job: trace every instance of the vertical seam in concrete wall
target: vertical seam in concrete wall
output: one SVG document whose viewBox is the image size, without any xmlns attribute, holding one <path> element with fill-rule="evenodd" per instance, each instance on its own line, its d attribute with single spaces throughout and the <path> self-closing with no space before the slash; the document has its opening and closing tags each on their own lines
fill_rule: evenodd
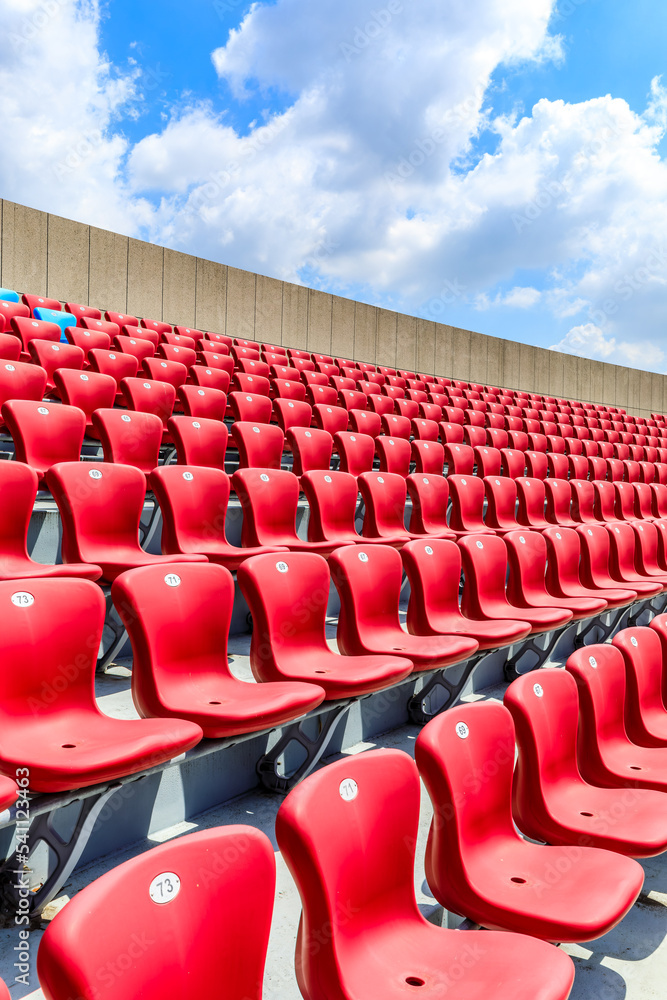
<svg viewBox="0 0 667 1000">
<path fill-rule="evenodd" d="M 49 288 L 49 248 L 50 226 L 50 214 L 47 212 L 46 219 L 46 255 L 45 278 L 45 294 L 48 298 Z"/>
<path fill-rule="evenodd" d="M 4 199 L 2 199 L 0 203 L 0 282 L 3 288 L 5 286 L 4 280 L 5 266 L 4 241 Z"/>
<path fill-rule="evenodd" d="M 161 303 L 161 315 L 160 319 L 164 322 L 164 296 L 165 274 L 165 249 L 163 246 L 162 251 L 162 266 Z"/>
<path fill-rule="evenodd" d="M 127 309 L 129 298 L 129 260 L 130 240 L 129 236 L 127 239 L 126 260 L 126 293 L 125 303 L 123 309 L 123 313 L 127 314 Z"/>
<path fill-rule="evenodd" d="M 199 258 L 195 256 L 195 276 L 194 299 L 194 306 L 193 327 L 197 329 L 197 298 L 198 276 L 198 264 Z"/>
<path fill-rule="evenodd" d="M 90 301 L 90 282 L 91 260 L 91 228 L 92 227 L 88 226 L 88 259 L 87 282 L 87 295 L 86 304 L 89 306 L 93 305 Z"/>
</svg>

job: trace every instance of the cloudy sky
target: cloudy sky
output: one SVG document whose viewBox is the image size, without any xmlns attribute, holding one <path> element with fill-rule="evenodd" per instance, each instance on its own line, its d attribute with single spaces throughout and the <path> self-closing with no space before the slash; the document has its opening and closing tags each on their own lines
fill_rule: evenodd
<svg viewBox="0 0 667 1000">
<path fill-rule="evenodd" d="M 662 81 L 667 6 L 654 0 L 318 0 L 188 0 L 107 0 L 0 0 L 0 134 L 0 195 L 34 207 L 237 266 L 474 330 L 632 366 L 667 373 L 667 74 Z"/>
</svg>

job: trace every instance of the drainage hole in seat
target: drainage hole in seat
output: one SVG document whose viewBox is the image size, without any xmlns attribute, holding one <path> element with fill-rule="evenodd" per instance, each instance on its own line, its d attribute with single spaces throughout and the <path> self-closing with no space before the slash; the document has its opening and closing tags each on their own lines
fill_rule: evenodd
<svg viewBox="0 0 667 1000">
<path fill-rule="evenodd" d="M 526 879 L 519 877 L 513 877 L 512 876 L 511 881 L 518 884 L 524 884 L 526 883 Z"/>
<path fill-rule="evenodd" d="M 418 977 L 410 976 L 405 979 L 407 984 L 416 987 L 420 987 L 425 985 L 425 981 Z"/>
</svg>

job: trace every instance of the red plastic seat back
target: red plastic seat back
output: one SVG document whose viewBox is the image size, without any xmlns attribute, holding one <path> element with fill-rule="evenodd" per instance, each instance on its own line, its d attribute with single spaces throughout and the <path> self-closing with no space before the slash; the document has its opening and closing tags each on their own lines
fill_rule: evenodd
<svg viewBox="0 0 667 1000">
<path fill-rule="evenodd" d="M 157 498 L 162 512 L 162 538 L 164 551 L 173 553 L 182 552 L 198 552 L 205 543 L 226 543 L 225 523 L 231 487 L 229 476 L 219 468 L 207 467 L 187 467 L 170 465 L 157 467 L 150 474 L 150 486 Z"/>
<path fill-rule="evenodd" d="M 121 353 L 123 352 L 92 348 L 88 357 L 91 369 L 96 372 L 109 375 L 114 378 L 118 388 L 123 379 L 136 376 L 139 364 L 138 360 L 132 355 Z"/>
<path fill-rule="evenodd" d="M 247 546 L 274 545 L 288 545 L 297 541 L 296 528 L 296 516 L 299 492 L 299 479 L 291 472 L 264 467 L 260 468 L 243 468 L 234 473 L 231 479 L 232 486 L 237 494 L 243 508 L 242 545 Z"/>
<path fill-rule="evenodd" d="M 249 421 L 236 421 L 231 427 L 231 436 L 238 450 L 240 469 L 280 469 L 281 460 L 284 447 L 284 435 L 281 429 L 275 425 L 254 423 Z"/>
<path fill-rule="evenodd" d="M 155 352 L 155 346 L 148 340 L 138 335 L 134 337 L 130 337 L 122 335 L 115 336 L 112 343 L 113 349 L 131 355 L 137 359 L 139 365 L 141 366 L 146 358 L 154 356 Z"/>
<path fill-rule="evenodd" d="M 153 414 L 135 412 L 129 413 L 120 409 L 108 408 L 100 408 L 92 414 L 92 423 L 102 444 L 105 463 L 134 466 L 146 475 L 158 465 L 163 426 L 160 418 Z"/>
<path fill-rule="evenodd" d="M 545 502 L 546 498 L 544 481 L 528 477 L 520 477 L 515 479 L 517 491 L 518 507 L 517 520 L 519 524 L 529 527 L 534 526 L 542 528 L 545 524 Z"/>
<path fill-rule="evenodd" d="M 432 719 L 420 732 L 415 745 L 415 760 L 434 807 L 427 851 L 427 869 L 435 884 L 454 902 L 470 895 L 467 858 L 483 850 L 493 850 L 493 840 L 518 840 L 512 821 L 511 801 L 515 743 L 513 722 L 509 711 L 500 704 L 486 702 L 472 705 L 458 705 Z M 476 794 L 470 794 L 471 776 L 481 776 L 475 786 Z"/>
<path fill-rule="evenodd" d="M 619 649 L 609 644 L 594 644 L 575 651 L 567 660 L 566 669 L 575 679 L 579 696 L 578 763 L 583 768 L 592 755 L 598 756 L 597 746 L 603 747 L 609 741 L 630 742 L 627 737 L 624 720 L 624 708 L 626 700 L 625 668 L 623 655 Z"/>
<path fill-rule="evenodd" d="M 47 385 L 50 389 L 53 385 L 53 374 L 57 368 L 68 368 L 78 370 L 83 368 L 85 357 L 84 351 L 80 348 L 69 344 L 57 343 L 35 339 L 30 341 L 29 348 L 30 355 L 33 363 L 43 368 L 47 373 Z"/>
<path fill-rule="evenodd" d="M 663 660 L 661 640 L 656 630 L 649 627 L 631 627 L 617 632 L 612 641 L 612 645 L 619 649 L 623 655 L 626 671 L 626 687 L 625 718 L 626 730 L 631 741 L 644 746 L 660 746 L 663 741 L 647 739 L 647 728 L 644 722 L 644 714 L 657 713 L 659 719 L 665 710 L 662 697 L 663 675 Z"/>
<path fill-rule="evenodd" d="M 592 482 L 581 480 L 574 480 L 570 483 L 571 489 L 571 515 L 573 519 L 579 523 L 593 523 L 597 521 L 594 509 L 595 495 L 595 490 Z"/>
<path fill-rule="evenodd" d="M 82 349 L 87 359 L 89 350 L 96 349 L 109 350 L 111 342 L 111 338 L 106 332 L 85 329 L 81 327 L 67 327 L 65 334 L 69 343 Z"/>
<path fill-rule="evenodd" d="M 305 473 L 301 480 L 301 486 L 306 496 L 310 511 L 308 526 L 308 538 L 312 541 L 325 541 L 360 538 L 355 529 L 355 517 L 358 495 L 357 481 L 351 474 L 338 471 L 312 470 Z"/>
<path fill-rule="evenodd" d="M 396 438 L 402 438 L 409 442 L 411 434 L 411 426 L 409 418 L 396 414 L 388 413 L 382 415 L 381 421 L 382 423 L 382 434 Z"/>
<path fill-rule="evenodd" d="M 160 357 L 150 357 L 145 359 L 142 366 L 147 378 L 170 384 L 176 389 L 185 384 L 188 375 L 186 366 L 178 362 L 166 360 Z"/>
<path fill-rule="evenodd" d="M 462 610 L 465 616 L 471 618 L 484 619 L 486 615 L 485 608 L 503 606 L 507 603 L 505 586 L 508 566 L 507 549 L 504 540 L 496 535 L 480 535 L 472 533 L 459 538 L 465 582 L 462 597 Z M 507 617 L 512 617 L 509 607 Z"/>
<path fill-rule="evenodd" d="M 339 432 L 334 435 L 334 447 L 340 457 L 340 470 L 351 474 L 356 477 L 372 469 L 375 450 L 375 441 L 371 436 L 363 434 L 357 434 L 350 432 Z"/>
<path fill-rule="evenodd" d="M 594 491 L 594 514 L 597 521 L 601 522 L 616 521 L 615 508 L 615 491 L 612 483 L 607 481 L 603 482 L 597 481 L 593 483 Z"/>
<path fill-rule="evenodd" d="M 443 476 L 444 460 L 444 448 L 438 441 L 414 440 L 412 443 L 412 458 L 415 463 L 415 472 Z"/>
<path fill-rule="evenodd" d="M 408 493 L 412 501 L 412 511 L 409 528 L 410 532 L 424 534 L 448 529 L 447 518 L 449 499 L 449 480 L 442 476 L 434 476 L 415 473 L 406 478 Z"/>
<path fill-rule="evenodd" d="M 472 476 L 474 467 L 474 451 L 469 445 L 463 444 L 448 444 L 444 446 L 444 460 L 447 470 L 447 476 L 458 475 Z"/>
<path fill-rule="evenodd" d="M 224 979 L 226 996 L 233 1000 L 261 1000 L 263 975 L 272 914 L 275 885 L 275 863 L 272 845 L 264 833 L 249 826 L 231 825 L 193 833 L 160 846 L 124 862 L 85 887 L 49 926 L 40 943 L 38 966 L 40 984 L 48 1000 L 90 996 L 116 1000 L 132 995 L 154 1000 L 174 993 L 182 997 L 204 995 Z"/>
<path fill-rule="evenodd" d="M 46 372 L 39 366 L 17 362 L 2 362 L 0 366 L 0 405 L 9 400 L 22 399 L 38 401 L 42 401 L 46 388 Z"/>
<path fill-rule="evenodd" d="M 404 439 L 382 435 L 375 438 L 375 447 L 380 463 L 380 472 L 401 475 L 404 479 L 408 476 L 410 469 L 410 464 L 412 453 L 410 442 Z"/>
<path fill-rule="evenodd" d="M 38 402 L 33 400 L 13 399 L 2 404 L 2 417 L 14 441 L 16 460 L 31 465 L 41 478 L 50 467 L 59 462 L 75 462 L 79 460 L 87 421 L 84 412 L 77 407 Z"/>
<path fill-rule="evenodd" d="M 204 466 L 224 470 L 228 433 L 226 425 L 220 421 L 204 418 L 195 418 L 183 415 L 170 417 L 168 428 L 176 448 L 178 465 L 193 466 Z"/>
<path fill-rule="evenodd" d="M 235 422 L 249 422 L 265 424 L 269 424 L 272 413 L 272 401 L 266 396 L 236 391 L 232 391 L 229 395 L 228 399 Z"/>
<path fill-rule="evenodd" d="M 341 432 L 345 432 L 348 422 L 348 416 L 346 410 L 335 405 L 321 404 L 316 403 L 313 408 L 313 418 L 317 427 L 328 432 L 333 436 L 337 433 Z"/>
<path fill-rule="evenodd" d="M 162 420 L 165 429 L 173 410 L 176 398 L 176 390 L 172 384 L 139 378 L 124 378 L 121 383 L 121 387 L 128 409 L 135 411 L 154 414 Z"/>
<path fill-rule="evenodd" d="M 349 412 L 349 426 L 351 431 L 358 434 L 365 434 L 375 438 L 381 433 L 382 427 L 381 415 L 370 410 L 351 409 Z"/>
<path fill-rule="evenodd" d="M 476 447 L 473 449 L 476 471 L 476 475 L 482 478 L 489 476 L 493 476 L 497 477 L 501 475 L 501 456 L 500 452 L 497 448 L 484 446 L 485 447 Z"/>
<path fill-rule="evenodd" d="M 525 457 L 523 452 L 515 448 L 508 448 L 500 450 L 501 460 L 501 473 L 503 476 L 516 479 L 525 475 Z"/>
<path fill-rule="evenodd" d="M 517 490 L 516 481 L 509 478 L 491 477 L 484 478 L 484 487 L 487 500 L 487 509 L 485 519 L 485 524 L 494 529 L 511 529 L 517 527 L 516 514 Z"/>
<path fill-rule="evenodd" d="M 395 631 L 399 627 L 399 598 L 402 576 L 401 557 L 396 549 L 388 545 L 372 544 L 370 545 L 347 545 L 334 551 L 329 560 L 330 572 L 341 602 L 338 624 L 337 640 L 340 651 L 346 654 L 353 654 L 357 648 L 357 637 L 384 627 Z"/>
<path fill-rule="evenodd" d="M 430 634 L 429 621 L 430 615 L 460 615 L 459 590 L 461 579 L 461 553 L 455 542 L 443 539 L 410 540 L 401 550 L 401 558 L 410 586 L 407 621 L 409 631 L 418 635 Z"/>
<path fill-rule="evenodd" d="M 330 466 L 333 448 L 333 437 L 327 431 L 315 428 L 295 426 L 288 429 L 286 435 L 286 442 L 293 455 L 293 473 L 298 476 L 302 476 L 305 472 L 313 470 L 328 470 Z"/>
<path fill-rule="evenodd" d="M 404 477 L 390 473 L 365 472 L 358 477 L 358 487 L 365 504 L 363 531 L 364 537 L 393 536 L 405 535 L 404 519 L 406 496 L 406 486 Z"/>
<path fill-rule="evenodd" d="M 27 543 L 28 530 L 38 487 L 38 477 L 35 471 L 26 464 L 15 461 L 1 461 L 0 466 L 0 577 L 5 575 L 3 563 L 5 556 L 12 556 L 21 560 L 28 560 Z"/>
<path fill-rule="evenodd" d="M 35 713 L 34 703 L 36 698 L 40 715 L 45 721 L 49 715 L 62 715 L 70 711 L 94 711 L 93 678 L 97 653 L 101 639 L 105 613 L 104 599 L 100 588 L 89 580 L 65 579 L 32 579 L 19 588 L 16 581 L 0 582 L 0 605 L 3 619 L 2 640 L 2 657 L 6 668 L 0 674 L 0 703 L 3 715 L 10 716 L 14 725 L 23 717 L 32 721 Z M 59 676 L 68 680 L 56 698 L 45 698 L 42 691 Z M 64 674 L 64 665 L 76 665 L 75 669 Z"/>
<path fill-rule="evenodd" d="M 95 372 L 83 372 L 72 369 L 65 368 L 54 371 L 54 384 L 63 403 L 69 405 L 79 407 L 86 415 L 88 424 L 92 414 L 96 409 L 113 407 L 116 395 L 116 382 L 112 377 Z"/>
<path fill-rule="evenodd" d="M 223 421 L 225 417 L 227 405 L 227 397 L 225 392 L 215 388 L 203 387 L 199 385 L 182 385 L 177 390 L 177 397 L 186 415 L 199 418 L 204 418 Z"/>
<path fill-rule="evenodd" d="M 319 554 L 282 552 L 275 554 L 259 555 L 246 560 L 238 569 L 237 580 L 252 614 L 253 626 L 250 654 L 250 661 L 254 676 L 261 681 L 285 680 L 280 664 L 304 657 L 308 657 L 309 653 L 326 651 L 326 617 L 330 581 L 327 561 Z M 314 673 L 313 682 L 318 681 Z"/>
<path fill-rule="evenodd" d="M 310 427 L 312 419 L 312 409 L 308 403 L 292 399 L 282 398 L 275 398 L 273 401 L 273 411 L 280 429 L 285 434 L 289 428 L 294 427 L 305 428 Z"/>
<path fill-rule="evenodd" d="M 483 480 L 473 476 L 448 475 L 448 479 L 451 503 L 450 520 L 450 527 L 457 531 L 473 531 L 485 529 L 483 515 L 485 494 Z"/>
<path fill-rule="evenodd" d="M 117 551 L 122 547 L 125 552 L 139 550 L 139 528 L 146 492 L 146 479 L 139 469 L 129 465 L 100 463 L 62 462 L 48 470 L 46 481 L 60 512 L 63 528 L 62 549 L 64 562 L 96 563 L 99 554 Z"/>
<path fill-rule="evenodd" d="M 571 489 L 567 480 L 555 479 L 548 479 L 544 482 L 546 505 L 546 518 L 550 523 L 571 526 L 572 519 L 570 514 L 571 496 Z"/>
</svg>

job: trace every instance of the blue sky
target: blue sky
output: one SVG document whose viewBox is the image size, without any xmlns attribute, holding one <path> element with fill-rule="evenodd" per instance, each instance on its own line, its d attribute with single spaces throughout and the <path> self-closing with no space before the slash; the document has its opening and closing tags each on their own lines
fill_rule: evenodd
<svg viewBox="0 0 667 1000">
<path fill-rule="evenodd" d="M 0 62 L 0 127 L 7 138 L 0 170 L 0 194 L 10 199 L 216 260 L 483 332 L 658 371 L 667 371 L 667 338 L 664 321 L 667 281 L 667 165 L 664 160 L 667 99 L 662 83 L 667 8 L 650 0 L 411 0 L 279 0 L 251 4 L 227 0 L 181 2 L 134 0 L 8 0 L 0 9 L 0 29 L 10 42 Z"/>
</svg>

